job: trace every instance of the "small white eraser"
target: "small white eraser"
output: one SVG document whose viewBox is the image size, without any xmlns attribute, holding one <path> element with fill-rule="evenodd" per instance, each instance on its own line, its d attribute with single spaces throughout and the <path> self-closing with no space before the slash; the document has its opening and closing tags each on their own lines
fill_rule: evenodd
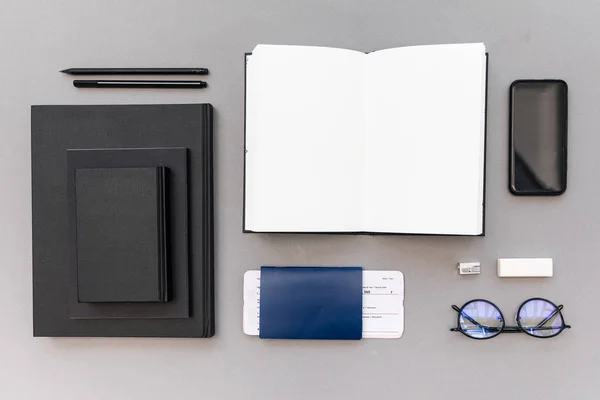
<svg viewBox="0 0 600 400">
<path fill-rule="evenodd" d="M 506 258 L 506 259 L 497 259 L 497 273 L 499 277 L 553 277 L 553 260 L 550 258 Z"/>
</svg>

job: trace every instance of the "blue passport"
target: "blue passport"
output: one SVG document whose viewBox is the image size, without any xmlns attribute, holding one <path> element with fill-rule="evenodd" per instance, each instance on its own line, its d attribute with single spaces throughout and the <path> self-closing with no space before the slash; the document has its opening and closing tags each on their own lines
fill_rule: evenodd
<svg viewBox="0 0 600 400">
<path fill-rule="evenodd" d="M 360 340 L 362 336 L 362 267 L 261 267 L 260 291 L 260 315 L 259 336 L 263 339 L 312 339 L 335 340 Z"/>
</svg>

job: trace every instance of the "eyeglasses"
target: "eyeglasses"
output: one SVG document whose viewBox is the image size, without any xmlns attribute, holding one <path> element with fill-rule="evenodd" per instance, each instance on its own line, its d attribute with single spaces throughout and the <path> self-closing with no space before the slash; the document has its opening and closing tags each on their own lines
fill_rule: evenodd
<svg viewBox="0 0 600 400">
<path fill-rule="evenodd" d="M 561 312 L 563 305 L 556 305 L 548 300 L 541 298 L 531 298 L 522 303 L 518 309 L 516 319 L 517 326 L 505 326 L 505 320 L 499 308 L 488 300 L 478 299 L 472 300 L 466 303 L 460 308 L 452 304 L 453 309 L 458 312 L 457 327 L 449 330 L 456 332 L 460 332 L 470 338 L 481 340 L 493 338 L 503 332 L 513 333 L 522 332 L 537 338 L 548 338 L 555 337 L 565 329 L 572 327 L 565 324 Z"/>
</svg>

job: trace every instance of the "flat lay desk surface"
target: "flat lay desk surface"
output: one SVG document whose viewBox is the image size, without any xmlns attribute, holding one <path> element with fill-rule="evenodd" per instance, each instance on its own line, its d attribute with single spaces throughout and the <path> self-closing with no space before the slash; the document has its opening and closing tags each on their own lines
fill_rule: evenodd
<svg viewBox="0 0 600 400">
<path fill-rule="evenodd" d="M 3 0 L 0 16 L 0 217 L 0 355 L 0 397 L 8 399 L 245 399 L 501 399 L 510 398 L 593 399 L 600 390 L 598 373 L 600 320 L 595 317 L 600 298 L 600 270 L 596 265 L 600 229 L 598 149 L 599 145 L 600 52 L 595 51 L 600 31 L 597 21 L 600 4 L 589 0 L 572 5 L 558 0 L 483 2 L 418 0 L 402 1 L 321 0 L 285 1 L 192 0 L 128 2 L 109 0 L 103 2 Z M 244 54 L 259 43 L 323 45 L 369 51 L 403 45 L 484 41 L 489 52 L 486 237 L 453 237 L 289 235 L 242 234 L 243 130 Z M 211 339 L 32 339 L 30 139 L 30 104 L 114 104 L 211 102 L 215 108 L 216 250 L 216 336 Z M 356 342 L 265 341 L 242 334 L 242 283 L 244 271 L 263 265 L 360 265 L 367 269 L 402 270 L 406 277 L 405 332 L 400 340 L 363 340 Z M 508 87 L 518 78 L 560 78 L 569 84 L 569 172 L 567 193 L 556 198 L 515 197 L 508 192 Z M 456 313 L 449 307 L 476 298 L 487 298 L 499 306 L 510 323 L 521 301 L 538 295 L 564 305 L 565 320 L 574 328 L 551 340 L 537 340 L 524 334 L 506 335 L 487 341 L 473 341 L 448 330 L 456 324 Z M 113 67 L 201 66 L 210 68 L 209 87 L 203 91 L 167 90 L 77 90 L 60 70 L 71 67 Z M 556 270 L 553 278 L 499 279 L 494 271 L 497 257 L 552 257 Z M 480 260 L 483 266 L 481 276 L 458 276 L 456 263 Z"/>
</svg>

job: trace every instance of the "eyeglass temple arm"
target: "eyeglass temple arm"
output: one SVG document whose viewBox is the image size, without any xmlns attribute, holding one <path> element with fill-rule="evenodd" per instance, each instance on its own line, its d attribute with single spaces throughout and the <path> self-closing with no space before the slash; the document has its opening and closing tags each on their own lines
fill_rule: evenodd
<svg viewBox="0 0 600 400">
<path fill-rule="evenodd" d="M 453 305 L 452 304 L 452 309 L 458 312 L 465 318 L 478 327 L 484 329 L 491 331 L 496 331 L 499 329 L 497 328 L 483 325 L 474 320 L 474 319 L 464 312 L 461 312 L 461 309 L 457 307 L 459 306 Z M 459 328 L 452 328 L 451 331 L 455 331 L 460 330 Z"/>
<path fill-rule="evenodd" d="M 544 325 L 556 315 L 559 311 L 563 309 L 563 305 L 559 305 L 554 311 L 543 320 L 541 322 L 537 324 L 535 328 L 538 329 L 542 328 L 543 326 Z M 564 320 L 563 323 L 563 324 L 565 328 L 571 328 L 571 326 L 564 324 Z"/>
</svg>

